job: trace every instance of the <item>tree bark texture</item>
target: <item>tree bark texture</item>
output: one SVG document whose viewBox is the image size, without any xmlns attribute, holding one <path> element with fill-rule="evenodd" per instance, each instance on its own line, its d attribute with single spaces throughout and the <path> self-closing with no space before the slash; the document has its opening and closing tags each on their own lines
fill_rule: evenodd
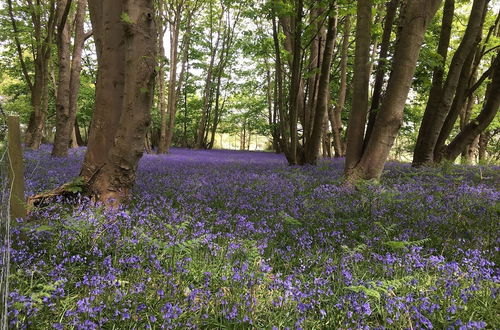
<svg viewBox="0 0 500 330">
<path fill-rule="evenodd" d="M 441 91 L 437 92 L 435 98 L 429 99 L 420 128 L 414 152 L 413 165 L 418 166 L 433 163 L 434 151 L 439 134 L 446 118 L 450 110 L 457 87 L 462 68 L 468 56 L 476 47 L 479 41 L 477 36 L 481 33 L 484 17 L 484 13 L 487 9 L 487 0 L 474 0 L 466 30 L 459 46 L 452 58 L 446 79 Z"/>
<path fill-rule="evenodd" d="M 80 80 L 82 53 L 83 47 L 85 40 L 84 23 L 86 8 L 86 0 L 79 0 L 77 6 L 74 22 L 75 28 L 75 35 L 72 55 L 70 58 L 70 21 L 66 19 L 66 23 L 62 29 L 58 27 L 58 39 L 59 75 L 56 100 L 56 131 L 52 156 L 59 157 L 63 157 L 67 156 L 68 148 L 76 144 L 76 136 L 73 136 L 74 124 L 76 117 L 78 96 L 80 85 Z"/>
<path fill-rule="evenodd" d="M 118 106 L 112 109 L 102 100 L 96 103 L 95 115 L 99 121 L 93 121 L 93 144 L 89 146 L 81 174 L 89 185 L 90 194 L 97 200 L 115 206 L 126 199 L 135 180 L 138 162 L 144 152 L 144 141 L 150 122 L 155 76 L 157 49 L 157 33 L 154 20 L 153 0 L 129 0 L 125 1 L 111 0 L 103 2 L 95 0 L 90 0 L 90 5 L 94 29 L 100 38 L 98 57 L 98 73 L 101 85 L 111 77 L 116 79 L 113 85 L 122 87 L 102 91 L 107 93 L 108 101 Z M 108 147 L 105 151 L 102 145 L 97 145 L 96 131 L 115 125 L 113 137 L 107 134 L 98 138 L 110 138 L 103 143 Z M 105 157 L 95 158 L 96 150 L 103 151 Z M 123 57 L 107 57 L 120 55 L 116 51 L 121 49 Z M 115 27 L 112 23 L 119 23 Z M 113 111 L 112 115 L 106 114 Z"/>
<path fill-rule="evenodd" d="M 391 75 L 389 79 L 385 96 L 375 122 L 373 131 L 358 164 L 347 176 L 348 181 L 360 179 L 379 179 L 390 151 L 402 123 L 404 106 L 410 89 L 425 31 L 435 14 L 441 1 L 437 0 L 416 0 L 407 3 L 400 20 L 401 24 L 395 49 Z"/>
<path fill-rule="evenodd" d="M 356 40 L 353 85 L 353 94 L 348 126 L 347 133 L 347 146 L 345 166 L 345 171 L 348 175 L 351 170 L 355 168 L 361 158 L 363 150 L 363 143 L 368 105 L 369 79 L 370 59 L 370 44 L 371 32 L 372 10 L 372 0 L 358 0 L 357 5 Z"/>
<path fill-rule="evenodd" d="M 340 70 L 340 83 L 339 92 L 335 106 L 333 109 L 333 113 L 330 117 L 333 135 L 335 153 L 335 157 L 343 157 L 345 154 L 342 138 L 342 112 L 344 108 L 347 90 L 347 71 L 349 43 L 351 20 L 350 15 L 346 15 L 343 30 L 343 36 L 341 49 Z"/>
<path fill-rule="evenodd" d="M 330 69 L 335 41 L 337 18 L 331 16 L 328 21 L 327 34 L 321 64 L 321 70 L 319 76 L 316 107 L 314 114 L 311 136 L 306 142 L 305 151 L 305 162 L 309 164 L 316 164 L 321 144 L 321 135 L 323 128 L 327 113 L 328 104 L 330 93 L 329 79 L 330 75 Z"/>
<path fill-rule="evenodd" d="M 384 79 L 387 69 L 387 60 L 391 38 L 392 30 L 397 10 L 400 0 L 392 0 L 386 3 L 386 11 L 384 27 L 380 49 L 379 59 L 377 66 L 372 99 L 369 112 L 369 118 L 365 136 L 365 144 L 368 140 L 372 131 L 378 109 L 381 101 Z"/>
<path fill-rule="evenodd" d="M 498 112 L 500 105 L 500 59 L 498 54 L 494 62 L 492 80 L 488 88 L 486 101 L 478 117 L 466 125 L 463 129 L 452 141 L 446 148 L 444 152 L 444 158 L 448 160 L 453 161 L 457 158 L 465 147 L 473 142 L 476 137 L 484 131 L 493 120 Z"/>
</svg>

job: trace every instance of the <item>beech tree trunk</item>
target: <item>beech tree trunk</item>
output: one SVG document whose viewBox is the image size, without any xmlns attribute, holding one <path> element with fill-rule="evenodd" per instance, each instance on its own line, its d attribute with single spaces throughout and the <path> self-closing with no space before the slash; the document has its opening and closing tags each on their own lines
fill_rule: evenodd
<svg viewBox="0 0 500 330">
<path fill-rule="evenodd" d="M 67 17 L 58 17 L 57 36 L 58 60 L 58 67 L 59 71 L 58 76 L 56 96 L 56 131 L 52 153 L 52 157 L 63 157 L 67 156 L 67 152 L 69 145 L 70 132 L 69 111 L 70 85 L 71 69 L 70 46 L 70 37 L 71 29 Z M 65 6 L 68 4 L 68 0 L 58 0 L 58 6 Z"/>
<path fill-rule="evenodd" d="M 207 121 L 209 114 L 211 103 L 212 95 L 213 73 L 218 49 L 221 38 L 220 26 L 222 21 L 224 9 L 219 16 L 218 23 L 219 29 L 218 27 L 217 37 L 214 45 L 212 42 L 213 38 L 213 24 L 210 28 L 211 50 L 211 55 L 210 62 L 209 66 L 207 70 L 207 76 L 205 82 L 204 95 L 204 99 L 201 117 L 198 125 L 195 144 L 195 149 L 201 149 L 205 147 L 207 131 Z"/>
<path fill-rule="evenodd" d="M 365 141 L 368 141 L 371 134 L 381 100 L 382 92 L 384 81 L 384 77 L 387 70 L 387 59 L 391 38 L 392 30 L 397 10 L 400 0 L 392 0 L 386 3 L 386 11 L 384 27 L 379 57 L 374 85 L 373 94 L 369 112 L 369 118 L 365 136 Z"/>
<path fill-rule="evenodd" d="M 168 95 L 167 104 L 167 125 L 166 139 L 164 143 L 165 145 L 164 153 L 168 153 L 171 145 L 173 134 L 177 104 L 177 74 L 178 56 L 179 38 L 183 7 L 183 2 L 179 0 L 179 2 L 171 4 L 171 8 L 167 9 L 171 13 L 168 18 L 170 30 L 170 47 L 169 70 Z"/>
<path fill-rule="evenodd" d="M 345 102 L 347 90 L 347 67 L 349 44 L 350 29 L 351 25 L 350 23 L 351 19 L 350 15 L 346 15 L 343 30 L 343 34 L 340 64 L 340 83 L 339 92 L 335 106 L 332 110 L 332 114 L 330 116 L 330 124 L 331 122 L 333 136 L 335 153 L 335 157 L 343 157 L 345 154 L 344 144 L 342 140 L 342 113 Z"/>
<path fill-rule="evenodd" d="M 166 149 L 167 123 L 167 105 L 165 97 L 165 51 L 164 44 L 163 40 L 164 32 L 163 24 L 158 24 L 158 35 L 159 55 L 161 59 L 161 63 L 159 64 L 158 81 L 158 107 L 160 114 L 160 135 L 158 143 L 158 154 L 162 154 L 166 153 L 167 147 Z M 159 3 L 159 10 L 161 14 L 163 11 L 162 6 L 163 6 L 161 0 Z M 159 20 L 163 20 L 160 17 Z"/>
<path fill-rule="evenodd" d="M 293 31 L 293 45 L 291 73 L 291 80 L 289 94 L 290 99 L 289 102 L 289 124 L 290 136 L 289 161 L 290 166 L 298 163 L 297 155 L 298 143 L 298 136 L 297 127 L 300 103 L 301 105 L 302 103 L 298 96 L 299 94 L 299 90 L 302 90 L 301 85 L 301 72 L 302 74 L 301 65 L 301 39 L 302 31 L 303 9 L 303 0 L 297 0 L 296 4 Z"/>
<path fill-rule="evenodd" d="M 497 54 L 493 67 L 492 81 L 488 87 L 486 101 L 478 117 L 466 125 L 463 129 L 452 141 L 446 148 L 444 152 L 444 158 L 450 161 L 454 161 L 460 154 L 465 147 L 473 142 L 475 138 L 483 132 L 493 120 L 498 112 L 500 105 L 500 59 Z"/>
<path fill-rule="evenodd" d="M 77 6 L 74 22 L 75 26 L 75 32 L 73 52 L 70 60 L 70 23 L 67 19 L 62 31 L 58 32 L 59 75 L 57 95 L 56 98 L 56 131 L 52 156 L 59 157 L 63 157 L 67 156 L 68 148 L 77 145 L 74 129 L 74 123 L 76 118 L 77 102 L 80 85 L 80 80 L 82 53 L 83 47 L 85 40 L 84 23 L 86 8 L 86 0 L 79 0 Z"/>
<path fill-rule="evenodd" d="M 321 134 L 323 130 L 324 124 L 326 118 L 330 91 L 329 85 L 330 69 L 335 41 L 336 31 L 336 17 L 330 17 L 328 21 L 327 33 L 326 40 L 321 63 L 321 70 L 319 76 L 319 82 L 318 86 L 316 107 L 314 114 L 311 136 L 306 142 L 305 148 L 305 162 L 309 164 L 316 164 L 321 144 Z"/>
<path fill-rule="evenodd" d="M 361 158 L 363 150 L 363 143 L 368 105 L 370 58 L 370 44 L 371 32 L 372 10 L 372 0 L 358 0 L 357 5 L 356 40 L 353 85 L 353 92 L 351 109 L 347 133 L 347 148 L 345 166 L 345 173 L 348 175 L 356 166 Z"/>
<path fill-rule="evenodd" d="M 150 121 L 150 113 L 152 104 L 157 52 L 157 33 L 154 21 L 153 0 L 110 0 L 106 1 L 90 0 L 89 5 L 97 49 L 98 61 L 98 79 L 96 89 L 96 106 L 92 123 L 91 138 L 82 169 L 81 175 L 88 185 L 89 192 L 96 200 L 104 202 L 108 205 L 115 206 L 126 199 L 135 180 L 138 162 L 144 152 L 144 141 Z"/>
<path fill-rule="evenodd" d="M 465 102 L 467 101 L 466 92 L 469 87 L 469 81 L 471 77 L 472 64 L 475 52 L 473 50 L 469 55 L 464 64 L 457 87 L 454 99 L 449 112 L 439 134 L 434 151 L 433 161 L 437 163 L 442 160 L 442 152 L 447 139 L 452 131 L 456 121 L 458 118 L 461 111 L 464 107 Z"/>
<path fill-rule="evenodd" d="M 347 172 L 347 181 L 353 181 L 359 179 L 379 179 L 390 151 L 403 120 L 403 111 L 411 85 L 425 31 L 435 14 L 441 1 L 437 0 L 415 0 L 407 3 L 402 14 L 398 39 L 395 49 L 391 75 L 389 79 L 385 96 L 375 122 L 372 133 L 360 160 L 356 166 Z"/>
<path fill-rule="evenodd" d="M 474 0 L 467 27 L 461 42 L 451 61 L 449 70 L 444 84 L 441 91 L 436 92 L 435 98 L 429 98 L 419 132 L 414 152 L 413 165 L 418 166 L 432 163 L 434 160 L 434 152 L 440 131 L 449 112 L 457 87 L 462 69 L 467 57 L 476 46 L 479 41 L 477 37 L 481 32 L 483 23 L 484 13 L 487 9 L 487 0 Z"/>
<path fill-rule="evenodd" d="M 276 106 L 279 117 L 280 144 L 280 149 L 284 152 L 288 162 L 290 162 L 289 155 L 289 131 L 287 130 L 288 124 L 288 117 L 285 110 L 285 106 L 283 86 L 283 74 L 282 70 L 281 49 L 279 42 L 278 35 L 279 31 L 273 6 L 272 20 L 273 32 L 273 42 L 275 54 L 275 72 L 276 94 Z"/>
</svg>

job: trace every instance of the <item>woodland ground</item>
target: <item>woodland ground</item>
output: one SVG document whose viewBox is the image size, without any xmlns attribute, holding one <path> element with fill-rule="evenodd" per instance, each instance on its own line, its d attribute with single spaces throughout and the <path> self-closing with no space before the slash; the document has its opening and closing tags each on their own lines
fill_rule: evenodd
<svg viewBox="0 0 500 330">
<path fill-rule="evenodd" d="M 145 155 L 140 164 L 131 206 L 111 213 L 82 201 L 76 209 L 61 202 L 35 211 L 30 222 L 22 222 L 12 232 L 12 246 L 9 314 L 11 327 L 64 329 L 197 328 L 333 329 L 338 328 L 446 328 L 457 329 L 500 328 L 499 310 L 500 274 L 498 265 L 500 181 L 500 168 L 455 166 L 415 169 L 406 164 L 389 164 L 380 183 L 371 182 L 352 188 L 340 186 L 343 160 L 325 160 L 315 167 L 289 167 L 281 155 L 259 152 L 173 150 L 169 155 Z M 26 152 L 27 195 L 31 195 L 72 180 L 78 173 L 85 149 L 78 149 L 67 159 L 51 159 L 48 147 L 44 146 L 39 152 Z"/>
</svg>

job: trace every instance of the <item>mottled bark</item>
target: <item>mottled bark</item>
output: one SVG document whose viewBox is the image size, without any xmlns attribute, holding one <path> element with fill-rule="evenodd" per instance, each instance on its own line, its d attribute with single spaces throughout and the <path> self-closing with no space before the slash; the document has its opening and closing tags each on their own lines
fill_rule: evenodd
<svg viewBox="0 0 500 330">
<path fill-rule="evenodd" d="M 459 79 L 454 99 L 449 112 L 439 134 L 434 151 L 433 159 L 435 163 L 442 161 L 442 152 L 447 139 L 452 131 L 456 121 L 467 100 L 466 95 L 467 88 L 469 87 L 469 82 L 471 74 L 473 60 L 475 52 L 471 52 L 465 62 Z"/>
<path fill-rule="evenodd" d="M 160 135 L 158 143 L 158 154 L 163 154 L 167 152 L 166 141 L 168 120 L 167 117 L 167 105 L 165 95 L 165 65 L 164 61 L 165 57 L 165 51 L 164 44 L 163 40 L 164 32 L 162 24 L 158 24 L 158 35 L 159 55 L 161 59 L 157 80 L 158 80 L 158 107 L 160 115 Z M 162 6 L 160 3 L 160 11 Z"/>
<path fill-rule="evenodd" d="M 284 152 L 288 162 L 290 162 L 289 155 L 289 133 L 287 129 L 288 125 L 288 117 L 285 110 L 285 98 L 283 88 L 283 74 L 282 70 L 281 49 L 279 42 L 278 35 L 279 34 L 278 27 L 276 20 L 275 13 L 273 12 L 272 22 L 273 32 L 273 42 L 275 54 L 275 71 L 276 93 L 276 106 L 279 117 L 280 143 L 280 149 Z"/>
</svg>

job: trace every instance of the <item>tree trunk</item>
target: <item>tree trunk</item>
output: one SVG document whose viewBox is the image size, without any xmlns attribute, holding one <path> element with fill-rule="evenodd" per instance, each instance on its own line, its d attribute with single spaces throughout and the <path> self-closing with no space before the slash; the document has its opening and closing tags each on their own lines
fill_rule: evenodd
<svg viewBox="0 0 500 330">
<path fill-rule="evenodd" d="M 157 25 L 157 29 L 159 53 L 161 60 L 159 64 L 159 70 L 157 79 L 158 81 L 158 107 L 160 115 L 160 134 L 157 153 L 160 154 L 164 154 L 167 152 L 166 141 L 168 121 L 167 112 L 167 104 L 165 98 L 165 64 L 166 60 L 164 44 L 163 40 L 165 31 L 164 24 L 166 24 L 163 17 L 164 5 L 162 1 L 158 1 L 158 6 L 159 16 L 157 20 L 162 23 Z"/>
<path fill-rule="evenodd" d="M 68 125 L 71 132 L 75 131 L 75 135 L 72 139 L 72 147 L 77 147 L 79 144 L 78 138 L 81 138 L 79 128 L 76 132 L 77 126 L 72 123 L 76 124 L 77 104 L 80 86 L 81 77 L 82 59 L 83 47 L 87 36 L 84 31 L 84 26 L 87 3 L 87 0 L 78 0 L 75 19 L 75 35 L 71 66 L 70 87 L 69 112 L 69 121 Z M 75 128 L 73 131 L 73 125 Z"/>
<path fill-rule="evenodd" d="M 21 64 L 23 75 L 31 91 L 31 104 L 33 108 L 25 136 L 25 145 L 32 149 L 38 149 L 41 144 L 47 115 L 48 100 L 49 67 L 52 51 L 52 46 L 55 35 L 56 23 L 58 15 L 62 8 L 56 5 L 55 1 L 51 0 L 43 4 L 37 2 L 36 4 L 30 3 L 28 7 L 29 12 L 33 26 L 33 30 L 35 45 L 33 45 L 34 61 L 34 83 L 31 82 L 24 59 L 23 52 L 18 35 L 17 23 L 13 13 L 12 1 L 8 0 L 8 7 L 9 15 L 13 29 L 16 48 Z M 48 19 L 46 23 L 42 23 L 41 14 L 42 10 L 48 10 Z"/>
<path fill-rule="evenodd" d="M 178 51 L 181 14 L 182 7 L 179 5 L 174 11 L 174 17 L 171 18 L 170 29 L 170 49 L 169 72 L 168 97 L 167 104 L 167 122 L 168 120 L 167 128 L 165 146 L 165 152 L 168 153 L 172 142 L 173 133 L 175 121 L 175 117 L 177 106 L 177 95 L 176 91 L 177 77 Z"/>
<path fill-rule="evenodd" d="M 426 28 L 434 16 L 440 4 L 441 0 L 416 0 L 407 3 L 400 20 L 401 24 L 397 43 L 395 49 L 391 75 L 389 79 L 385 96 L 375 122 L 372 133 L 361 158 L 357 166 L 347 173 L 347 180 L 368 179 L 379 178 L 403 120 L 403 111 L 411 85 Z"/>
<path fill-rule="evenodd" d="M 302 90 L 301 85 L 301 56 L 302 53 L 301 48 L 302 22 L 303 14 L 303 0 L 297 0 L 295 11 L 293 34 L 293 51 L 291 55 L 293 57 L 291 69 L 291 79 L 289 97 L 290 97 L 289 104 L 289 120 L 290 140 L 289 159 L 289 164 L 294 165 L 298 163 L 297 155 L 298 143 L 298 134 L 297 129 L 299 109 L 301 103 L 298 98 L 299 90 Z"/>
<path fill-rule="evenodd" d="M 205 147 L 206 138 L 205 140 L 206 132 L 207 121 L 209 114 L 211 104 L 212 96 L 212 77 L 216 58 L 221 37 L 220 29 L 218 29 L 215 45 L 212 43 L 213 35 L 213 27 L 211 22 L 210 32 L 211 48 L 211 57 L 209 66 L 207 70 L 207 76 L 205 82 L 204 99 L 201 117 L 198 125 L 195 144 L 195 149 L 201 149 Z M 222 19 L 224 13 L 224 9 L 219 16 L 219 26 Z M 212 9 L 210 9 L 210 15 L 212 15 Z"/>
<path fill-rule="evenodd" d="M 447 139 L 452 131 L 456 121 L 461 111 L 464 107 L 464 103 L 467 101 L 466 92 L 469 87 L 469 82 L 471 75 L 471 70 L 475 52 L 472 51 L 464 63 L 457 87 L 454 99 L 449 112 L 439 134 L 434 151 L 434 162 L 437 163 L 442 160 L 442 152 Z"/>
<path fill-rule="evenodd" d="M 56 96 L 56 131 L 52 154 L 53 157 L 66 157 L 69 145 L 69 132 L 70 134 L 69 115 L 70 81 L 71 71 L 70 44 L 70 23 L 67 19 L 60 17 L 57 30 L 57 41 L 59 69 Z M 65 6 L 68 1 L 66 0 L 59 1 L 59 5 Z"/>
<path fill-rule="evenodd" d="M 276 18 L 273 7 L 272 19 L 273 33 L 273 42 L 275 54 L 275 73 L 276 95 L 276 106 L 279 117 L 280 145 L 280 149 L 284 152 L 288 162 L 290 162 L 289 155 L 289 132 L 287 131 L 288 123 L 288 118 L 285 111 L 284 99 L 283 82 L 283 77 L 281 55 L 281 51 L 278 36 L 278 27 L 276 22 Z"/>
<path fill-rule="evenodd" d="M 374 85 L 372 100 L 369 112 L 369 117 L 366 134 L 365 135 L 365 144 L 368 140 L 372 131 L 378 109 L 379 108 L 382 94 L 382 90 L 384 82 L 384 77 L 387 70 L 387 62 L 386 64 L 391 38 L 392 29 L 396 15 L 397 10 L 400 0 L 392 0 L 386 3 L 386 13 L 383 33 L 379 57 Z"/>
<path fill-rule="evenodd" d="M 344 24 L 340 64 L 340 81 L 339 94 L 332 114 L 330 117 L 334 141 L 335 157 L 343 157 L 345 154 L 345 150 L 342 139 L 342 117 L 341 115 L 344 107 L 347 89 L 347 66 L 349 45 L 350 27 L 350 15 L 346 15 Z"/>
<path fill-rule="evenodd" d="M 463 149 L 468 145 L 473 142 L 476 137 L 484 131 L 493 120 L 499 109 L 500 105 L 500 58 L 497 54 L 493 67 L 492 81 L 488 87 L 486 101 L 478 117 L 466 125 L 463 129 L 446 148 L 444 152 L 444 158 L 450 161 L 454 161 L 460 154 Z"/>
<path fill-rule="evenodd" d="M 124 12 L 122 2 L 117 0 L 107 1 L 90 0 L 88 1 L 96 48 L 98 67 L 96 86 L 95 107 L 88 135 L 88 146 L 81 172 L 81 176 L 88 179 L 94 177 L 99 169 L 103 167 L 107 160 L 108 153 L 112 146 L 123 105 L 123 100 L 125 65 L 125 49 L 124 41 L 125 35 L 120 13 Z"/>
<path fill-rule="evenodd" d="M 84 24 L 86 4 L 86 0 L 79 0 L 75 17 L 75 33 L 73 53 L 70 60 L 70 22 L 66 20 L 64 27 L 58 34 L 59 75 L 56 102 L 56 133 L 52 152 L 52 156 L 59 157 L 63 157 L 67 156 L 68 148 L 73 145 L 69 142 L 76 142 L 72 135 L 74 128 L 74 123 L 76 118 L 77 102 L 80 85 L 81 59 L 82 55 L 83 45 L 85 41 Z"/>
<path fill-rule="evenodd" d="M 433 162 L 434 151 L 439 134 L 450 109 L 457 87 L 462 69 L 467 57 L 473 49 L 477 46 L 478 40 L 477 36 L 481 33 L 483 23 L 484 13 L 487 8 L 487 0 L 474 0 L 467 27 L 461 42 L 452 59 L 446 80 L 441 90 L 437 91 L 434 99 L 430 97 L 427 105 L 419 132 L 414 152 L 413 165 L 418 166 L 428 164 Z"/>
<path fill-rule="evenodd" d="M 337 21 L 336 16 L 329 18 L 325 45 L 321 63 L 321 70 L 319 75 L 319 79 L 317 99 L 317 107 L 314 114 L 311 136 L 307 141 L 305 147 L 305 162 L 309 164 L 316 164 L 321 142 L 321 135 L 327 113 L 328 104 L 330 93 L 329 79 L 330 73 L 330 69 L 335 41 L 336 31 L 336 23 Z"/>
<path fill-rule="evenodd" d="M 150 112 L 153 94 L 154 74 L 156 63 L 156 32 L 153 16 L 153 1 L 143 0 L 132 0 L 126 1 L 112 0 L 104 2 L 91 0 L 89 4 L 98 58 L 98 77 L 96 89 L 96 106 L 93 117 L 88 149 L 82 166 L 81 175 L 89 186 L 89 193 L 97 200 L 115 205 L 126 198 L 135 179 L 137 165 L 144 149 L 144 140 L 150 120 Z M 127 14 L 127 20 L 121 19 Z"/>
<path fill-rule="evenodd" d="M 345 173 L 349 175 L 350 171 L 355 168 L 361 158 L 363 150 L 363 142 L 368 104 L 370 53 L 371 21 L 372 21 L 372 0 L 358 0 L 357 5 L 356 40 L 353 85 L 353 92 L 352 103 L 347 132 L 347 147 L 345 167 Z"/>
<path fill-rule="evenodd" d="M 78 123 L 78 121 L 75 117 L 74 126 L 74 130 L 75 138 L 77 146 L 83 146 L 87 143 L 83 140 Z"/>
</svg>

